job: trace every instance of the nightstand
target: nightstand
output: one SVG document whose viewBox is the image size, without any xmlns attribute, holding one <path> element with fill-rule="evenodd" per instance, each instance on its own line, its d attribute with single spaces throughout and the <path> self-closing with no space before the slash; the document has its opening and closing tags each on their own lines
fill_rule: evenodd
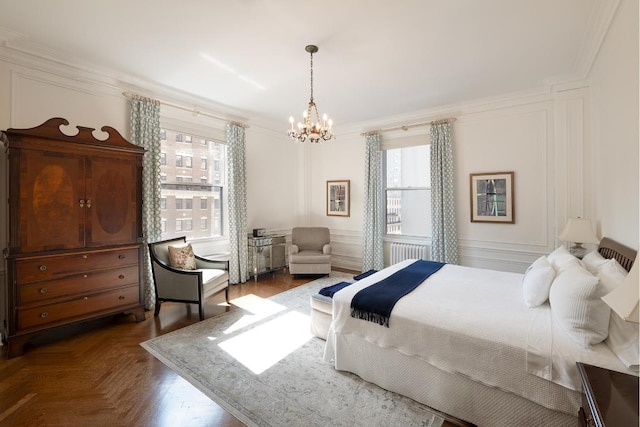
<svg viewBox="0 0 640 427">
<path fill-rule="evenodd" d="M 579 411 L 579 425 L 585 427 L 602 427 L 607 426 L 623 427 L 628 426 L 639 427 L 639 411 L 638 407 L 639 391 L 639 377 L 621 373 L 590 365 L 577 362 L 583 388 L 583 397 L 582 406 Z"/>
</svg>

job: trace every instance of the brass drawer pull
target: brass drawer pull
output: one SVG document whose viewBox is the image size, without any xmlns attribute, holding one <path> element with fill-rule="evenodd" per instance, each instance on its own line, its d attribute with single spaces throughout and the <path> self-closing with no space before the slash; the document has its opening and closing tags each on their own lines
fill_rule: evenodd
<svg viewBox="0 0 640 427">
<path fill-rule="evenodd" d="M 92 203 L 91 199 L 87 199 L 86 204 L 87 208 L 91 208 L 92 204 Z"/>
<path fill-rule="evenodd" d="M 82 256 L 83 259 L 87 259 L 88 257 L 86 254 Z"/>
<path fill-rule="evenodd" d="M 121 254 L 117 257 L 120 259 L 125 259 L 125 255 Z"/>
<path fill-rule="evenodd" d="M 120 297 L 119 295 L 119 300 L 124 300 L 125 298 L 125 297 L 121 295 Z"/>
<path fill-rule="evenodd" d="M 47 270 L 47 266 L 45 265 L 40 265 L 39 268 L 40 271 L 45 271 Z"/>
<path fill-rule="evenodd" d="M 85 202 L 84 199 L 80 199 L 79 202 L 80 207 L 84 207 Z"/>
<path fill-rule="evenodd" d="M 46 312 L 42 312 L 40 315 L 41 318 L 44 319 L 48 317 L 48 313 Z"/>
<path fill-rule="evenodd" d="M 43 294 L 47 293 L 48 289 L 46 288 L 42 288 L 38 291 L 42 294 Z"/>
<path fill-rule="evenodd" d="M 125 277 L 125 275 L 121 274 L 119 275 L 119 279 L 124 279 Z"/>
</svg>

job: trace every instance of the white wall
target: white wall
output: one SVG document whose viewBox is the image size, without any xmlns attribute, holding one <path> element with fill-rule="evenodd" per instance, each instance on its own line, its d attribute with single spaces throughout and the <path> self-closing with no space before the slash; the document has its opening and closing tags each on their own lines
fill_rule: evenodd
<svg viewBox="0 0 640 427">
<path fill-rule="evenodd" d="M 638 103 L 638 0 L 622 0 L 589 76 L 593 97 L 593 126 L 596 145 L 593 166 L 596 172 L 595 201 L 600 235 L 611 237 L 633 248 L 638 249 L 639 226 L 638 187 L 639 178 L 638 173 L 638 118 L 639 114 Z"/>
</svg>

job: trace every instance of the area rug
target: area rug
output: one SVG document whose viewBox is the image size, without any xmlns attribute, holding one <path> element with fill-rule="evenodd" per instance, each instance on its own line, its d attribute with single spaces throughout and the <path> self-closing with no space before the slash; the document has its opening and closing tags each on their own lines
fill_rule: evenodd
<svg viewBox="0 0 640 427">
<path fill-rule="evenodd" d="M 345 280 L 346 274 L 333 272 L 330 277 L 322 278 L 266 299 L 250 295 L 230 301 L 239 308 L 142 343 L 141 346 L 248 426 L 404 426 L 437 427 L 442 425 L 444 419 L 426 406 L 367 382 L 352 374 L 337 371 L 323 359 L 324 341 L 311 335 L 309 331 L 310 296 L 317 293 L 320 288 Z"/>
</svg>

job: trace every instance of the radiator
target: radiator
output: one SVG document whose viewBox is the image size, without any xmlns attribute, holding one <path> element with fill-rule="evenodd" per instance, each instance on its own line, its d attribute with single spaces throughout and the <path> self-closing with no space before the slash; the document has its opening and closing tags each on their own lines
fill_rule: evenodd
<svg viewBox="0 0 640 427">
<path fill-rule="evenodd" d="M 390 259 L 392 264 L 394 264 L 407 259 L 427 259 L 428 251 L 428 247 L 425 245 L 412 244 L 400 243 L 391 243 L 391 255 Z"/>
</svg>

